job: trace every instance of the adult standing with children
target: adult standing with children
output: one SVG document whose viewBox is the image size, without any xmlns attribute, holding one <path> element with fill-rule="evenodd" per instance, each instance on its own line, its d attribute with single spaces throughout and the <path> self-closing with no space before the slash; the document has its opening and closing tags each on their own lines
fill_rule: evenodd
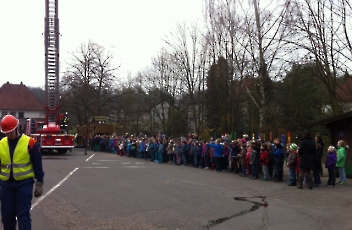
<svg viewBox="0 0 352 230">
<path fill-rule="evenodd" d="M 315 136 L 315 140 L 317 145 L 318 144 L 320 145 L 320 149 L 317 150 L 319 153 L 320 158 L 319 173 L 322 177 L 323 176 L 323 172 L 322 163 L 321 163 L 323 155 L 324 143 L 322 137 L 321 137 L 320 133 L 316 133 Z"/>
<path fill-rule="evenodd" d="M 311 136 L 311 132 L 307 130 L 303 132 L 302 137 L 301 143 L 298 151 L 298 155 L 300 158 L 300 169 L 299 182 L 297 187 L 298 189 L 302 189 L 303 182 L 305 175 L 307 175 L 308 181 L 309 189 L 312 189 L 313 187 L 312 169 L 314 168 L 314 157 L 316 150 L 316 144 L 312 137 Z"/>
</svg>

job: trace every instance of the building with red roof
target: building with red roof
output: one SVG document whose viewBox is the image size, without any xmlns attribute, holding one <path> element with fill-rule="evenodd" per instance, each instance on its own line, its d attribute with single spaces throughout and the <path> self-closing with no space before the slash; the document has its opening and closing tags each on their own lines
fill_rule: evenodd
<svg viewBox="0 0 352 230">
<path fill-rule="evenodd" d="M 12 84 L 8 82 L 1 86 L 0 91 L 0 116 L 1 120 L 5 115 L 10 114 L 16 117 L 20 120 L 20 130 L 24 130 L 27 118 L 41 119 L 45 119 L 45 107 L 36 97 L 29 89 L 29 88 L 22 83 L 18 84 Z"/>
</svg>

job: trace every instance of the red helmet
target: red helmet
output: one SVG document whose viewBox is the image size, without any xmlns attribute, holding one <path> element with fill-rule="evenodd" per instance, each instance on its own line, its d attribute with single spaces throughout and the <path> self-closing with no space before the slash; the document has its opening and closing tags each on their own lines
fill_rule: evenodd
<svg viewBox="0 0 352 230">
<path fill-rule="evenodd" d="M 19 120 L 14 117 L 15 116 L 10 115 L 6 115 L 1 121 L 1 132 L 4 133 L 8 133 L 14 130 L 15 130 L 19 123 Z"/>
</svg>

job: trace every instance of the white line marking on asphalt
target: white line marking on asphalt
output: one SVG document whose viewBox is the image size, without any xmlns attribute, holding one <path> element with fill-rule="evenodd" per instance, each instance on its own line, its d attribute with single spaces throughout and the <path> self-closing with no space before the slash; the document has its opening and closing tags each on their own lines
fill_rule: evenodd
<svg viewBox="0 0 352 230">
<path fill-rule="evenodd" d="M 145 168 L 145 166 L 122 166 L 125 168 Z"/>
<path fill-rule="evenodd" d="M 120 160 L 96 160 L 99 161 L 122 161 Z"/>
<path fill-rule="evenodd" d="M 93 155 L 89 157 L 86 161 L 87 161 L 92 158 L 95 154 L 93 154 Z"/>
<path fill-rule="evenodd" d="M 108 167 L 79 167 L 82 168 L 110 168 Z"/>
<path fill-rule="evenodd" d="M 91 163 L 94 164 L 103 164 L 101 163 Z"/>
<path fill-rule="evenodd" d="M 129 162 L 123 162 L 120 164 L 132 164 Z"/>
<path fill-rule="evenodd" d="M 38 198 L 38 200 L 32 205 L 31 210 L 36 206 L 46 197 L 62 184 L 64 182 L 76 171 L 79 169 L 77 168 L 76 168 L 72 171 L 62 180 L 55 186 L 52 188 L 46 193 L 42 196 Z"/>
<path fill-rule="evenodd" d="M 137 162 L 135 163 L 141 165 L 145 163 Z"/>
</svg>

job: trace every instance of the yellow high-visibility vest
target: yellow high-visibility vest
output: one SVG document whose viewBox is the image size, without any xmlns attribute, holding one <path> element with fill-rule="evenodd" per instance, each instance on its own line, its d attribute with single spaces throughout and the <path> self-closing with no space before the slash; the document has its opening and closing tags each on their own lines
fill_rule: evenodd
<svg viewBox="0 0 352 230">
<path fill-rule="evenodd" d="M 35 177 L 32 162 L 31 164 L 30 155 L 28 151 L 28 146 L 30 143 L 31 138 L 26 135 L 22 135 L 18 141 L 17 145 L 14 150 L 13 161 L 11 162 L 9 146 L 8 145 L 8 137 L 3 138 L 0 142 L 0 156 L 1 164 L 0 179 L 4 181 L 9 181 L 11 169 L 13 172 L 13 176 L 15 180 L 22 180 Z M 32 142 L 33 144 L 36 142 Z"/>
</svg>

